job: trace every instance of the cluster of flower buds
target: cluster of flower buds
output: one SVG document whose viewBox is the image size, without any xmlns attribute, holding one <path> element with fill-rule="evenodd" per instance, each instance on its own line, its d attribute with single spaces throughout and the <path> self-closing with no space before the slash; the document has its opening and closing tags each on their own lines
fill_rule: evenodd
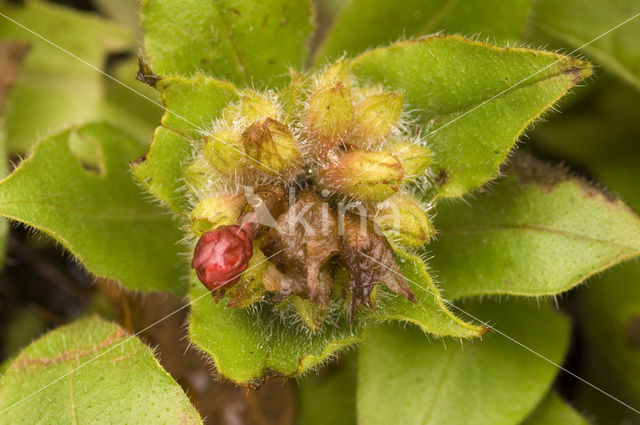
<svg viewBox="0 0 640 425">
<path fill-rule="evenodd" d="M 291 84 L 278 93 L 244 90 L 237 101 L 227 106 L 203 138 L 204 143 L 193 163 L 186 167 L 183 176 L 194 196 L 194 206 L 191 213 L 190 230 L 197 238 L 192 263 L 198 277 L 217 299 L 228 298 L 228 307 L 241 308 L 264 299 L 291 304 L 312 330 L 319 328 L 331 299 L 347 298 L 351 321 L 361 305 L 375 309 L 375 285 L 382 283 L 393 292 L 415 302 L 415 297 L 394 258 L 393 249 L 418 250 L 430 240 L 434 231 L 425 207 L 411 189 L 411 183 L 427 174 L 433 155 L 403 119 L 403 95 L 377 87 L 359 87 L 350 79 L 348 61 L 339 61 L 314 80 L 293 72 Z"/>
</svg>

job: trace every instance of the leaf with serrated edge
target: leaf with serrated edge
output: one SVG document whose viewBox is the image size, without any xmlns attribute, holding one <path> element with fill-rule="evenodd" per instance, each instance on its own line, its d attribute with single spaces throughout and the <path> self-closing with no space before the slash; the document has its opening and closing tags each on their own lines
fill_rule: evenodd
<svg viewBox="0 0 640 425">
<path fill-rule="evenodd" d="M 192 425 L 202 424 L 202 420 L 181 388 L 159 364 L 148 347 L 136 338 L 129 338 L 127 333 L 116 325 L 93 317 L 78 321 L 50 332 L 30 345 L 11 362 L 0 380 L 0 424 L 29 425 L 37 423 L 74 424 L 104 424 L 111 423 L 135 425 L 164 423 Z"/>
<path fill-rule="evenodd" d="M 358 54 L 373 46 L 379 46 L 396 41 L 401 38 L 424 35 L 441 31 L 469 36 L 480 36 L 498 44 L 514 43 L 519 41 L 525 29 L 531 8 L 532 0 L 514 0 L 507 2 L 503 0 L 466 0 L 462 2 L 453 0 L 405 0 L 400 8 L 396 3 L 385 0 L 350 0 L 344 7 L 320 48 L 315 60 L 316 64 L 331 58 L 336 59 L 346 52 L 350 54 Z"/>
<path fill-rule="evenodd" d="M 519 423 L 531 412 L 547 392 L 558 370 L 555 366 L 547 362 L 499 334 L 490 332 L 482 339 L 460 345 L 459 341 L 437 341 L 429 341 L 418 329 L 394 325 L 368 330 L 359 351 L 357 394 L 358 423 L 362 425 L 388 424 L 403 425 L 449 424 L 456 425 L 511 425 Z M 569 322 L 544 303 L 539 308 L 533 304 L 512 301 L 503 303 L 464 304 L 464 308 L 482 321 L 489 321 L 494 327 L 555 362 L 561 363 L 568 346 Z"/>
<path fill-rule="evenodd" d="M 591 74 L 591 66 L 587 62 L 553 53 L 519 48 L 501 48 L 453 36 L 436 35 L 372 50 L 357 57 L 352 61 L 351 71 L 365 83 L 382 83 L 387 89 L 403 92 L 407 107 L 415 111 L 414 119 L 424 126 L 423 135 L 434 156 L 434 173 L 436 182 L 440 185 L 440 195 L 446 197 L 461 196 L 497 176 L 498 168 L 525 129 L 547 109 L 577 83 Z"/>
<path fill-rule="evenodd" d="M 38 143 L 29 157 L 8 177 L 0 183 L 0 215 L 27 224 L 52 236 L 73 254 L 95 275 L 116 280 L 131 289 L 149 291 L 159 290 L 183 296 L 186 292 L 186 276 L 188 267 L 180 252 L 179 240 L 183 237 L 177 225 L 165 211 L 146 200 L 148 196 L 135 184 L 128 170 L 128 162 L 144 151 L 144 146 L 120 130 L 107 124 L 90 124 L 61 132 Z"/>
<path fill-rule="evenodd" d="M 489 191 L 478 195 L 466 205 L 461 203 L 441 203 L 438 207 L 435 225 L 439 232 L 439 238 L 428 247 L 433 256 L 431 264 L 447 297 L 453 298 L 489 294 L 507 294 L 531 296 L 553 295 L 568 290 L 593 274 L 640 253 L 640 218 L 622 202 L 578 178 L 570 177 L 564 169 L 544 164 L 527 155 L 519 154 L 513 160 L 504 177 Z"/>
<path fill-rule="evenodd" d="M 142 157 L 132 164 L 132 170 L 135 177 L 150 192 L 161 200 L 167 203 L 172 210 L 178 213 L 185 213 L 186 199 L 185 185 L 182 179 L 182 170 L 192 158 L 193 146 L 201 136 L 201 132 L 210 126 L 227 104 L 237 98 L 237 90 L 232 84 L 207 77 L 203 75 L 197 75 L 191 78 L 173 77 L 163 78 L 156 85 L 156 89 L 160 92 L 166 111 L 162 118 L 162 126 L 155 130 L 152 143 L 148 152 Z"/>
<path fill-rule="evenodd" d="M 154 72 L 163 75 L 178 75 L 189 76 L 196 72 L 201 72 L 247 86 L 266 87 L 286 84 L 288 67 L 302 67 L 307 56 L 307 42 L 312 30 L 312 9 L 310 0 L 267 0 L 258 2 L 247 0 L 188 0 L 177 2 L 170 0 L 143 0 L 142 5 L 142 24 L 145 31 L 145 49 Z"/>
<path fill-rule="evenodd" d="M 549 425 L 553 424 L 564 425 L 588 425 L 590 423 L 554 392 L 550 392 L 536 408 L 533 412 L 521 425 Z"/>
</svg>

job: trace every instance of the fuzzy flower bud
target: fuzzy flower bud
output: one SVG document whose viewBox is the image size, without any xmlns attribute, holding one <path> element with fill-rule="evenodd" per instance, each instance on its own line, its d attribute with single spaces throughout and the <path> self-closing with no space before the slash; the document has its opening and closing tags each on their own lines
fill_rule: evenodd
<svg viewBox="0 0 640 425">
<path fill-rule="evenodd" d="M 308 137 L 312 140 L 311 154 L 321 159 L 326 158 L 329 152 L 343 141 L 349 135 L 353 122 L 352 90 L 348 75 L 348 65 L 344 62 L 339 62 L 328 69 L 326 73 L 318 79 L 307 105 L 303 120 Z"/>
<path fill-rule="evenodd" d="M 400 161 L 388 153 L 380 152 L 354 151 L 341 156 L 337 161 L 318 170 L 318 182 L 319 186 L 341 196 L 367 201 L 378 202 L 383 201 L 398 191 L 404 176 L 404 172 Z"/>
<path fill-rule="evenodd" d="M 382 231 L 387 239 L 404 247 L 410 249 L 416 249 L 420 248 L 430 240 L 434 235 L 435 231 L 431 222 L 420 203 L 410 195 L 400 194 L 396 194 L 383 203 L 378 211 L 375 222 Z"/>
<path fill-rule="evenodd" d="M 360 147 L 365 148 L 372 144 L 378 143 L 385 139 L 390 133 L 399 120 L 402 110 L 403 100 L 402 95 L 395 93 L 380 93 L 368 96 L 356 105 L 354 112 L 354 127 L 350 142 L 355 145 Z"/>
<path fill-rule="evenodd" d="M 241 143 L 241 135 L 231 130 L 221 130 L 209 135 L 205 135 L 205 143 L 203 153 L 204 158 L 219 172 L 224 175 L 229 176 L 233 175 L 236 171 L 242 167 L 244 159 L 243 149 Z"/>
<path fill-rule="evenodd" d="M 290 124 L 304 111 L 304 102 L 307 98 L 310 81 L 305 75 L 292 68 L 289 72 L 290 79 L 291 79 L 290 83 L 281 90 L 278 94 L 279 105 L 282 105 L 283 114 L 282 121 L 286 124 Z"/>
<path fill-rule="evenodd" d="M 266 97 L 252 90 L 246 90 L 243 94 L 241 104 L 241 113 L 247 123 L 250 123 L 268 118 L 278 119 L 279 115 L 279 111 L 276 104 Z"/>
<path fill-rule="evenodd" d="M 198 203 L 191 213 L 190 219 L 191 219 L 190 229 L 195 235 L 199 236 L 203 233 L 221 226 L 233 224 L 237 222 L 246 204 L 246 199 L 243 193 L 225 193 L 217 196 L 205 198 Z"/>
<path fill-rule="evenodd" d="M 240 102 L 235 104 L 230 105 L 224 108 L 222 115 L 229 125 L 232 126 L 235 120 L 241 119 L 247 125 L 257 121 L 261 121 L 268 118 L 278 119 L 280 112 L 277 104 L 268 97 L 255 91 L 247 89 L 243 91 Z"/>
<path fill-rule="evenodd" d="M 271 118 L 267 118 L 262 122 L 256 122 L 247 128 L 242 135 L 242 141 L 246 154 L 254 160 L 252 165 L 268 173 L 283 173 L 293 171 L 299 163 L 301 159 L 301 155 L 296 144 L 295 139 L 287 126 Z"/>
<path fill-rule="evenodd" d="M 397 142 L 385 148 L 384 151 L 390 154 L 399 160 L 405 172 L 404 183 L 409 182 L 422 175 L 432 163 L 433 153 L 426 147 L 408 141 L 406 142 Z"/>
<path fill-rule="evenodd" d="M 211 291 L 221 288 L 231 286 L 238 281 L 242 272 L 246 269 L 253 252 L 252 241 L 253 236 L 237 225 L 221 226 L 215 230 L 204 233 L 200 238 L 196 246 L 191 266 L 195 270 L 200 281 Z"/>
</svg>

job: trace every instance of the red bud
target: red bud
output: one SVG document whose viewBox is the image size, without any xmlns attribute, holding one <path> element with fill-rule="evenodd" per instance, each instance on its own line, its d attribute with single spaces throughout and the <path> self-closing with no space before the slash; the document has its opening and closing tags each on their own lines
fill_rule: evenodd
<svg viewBox="0 0 640 425">
<path fill-rule="evenodd" d="M 242 272 L 246 269 L 253 252 L 252 241 L 254 235 L 249 233 L 239 226 L 233 225 L 229 226 L 221 226 L 214 230 L 204 233 L 200 238 L 195 249 L 191 267 L 195 269 L 199 280 L 211 291 L 221 288 L 231 286 L 238 281 Z"/>
</svg>

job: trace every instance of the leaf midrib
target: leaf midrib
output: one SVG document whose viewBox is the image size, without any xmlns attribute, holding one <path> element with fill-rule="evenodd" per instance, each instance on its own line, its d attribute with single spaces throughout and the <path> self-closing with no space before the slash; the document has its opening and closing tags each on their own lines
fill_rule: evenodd
<svg viewBox="0 0 640 425">
<path fill-rule="evenodd" d="M 452 368 L 458 352 L 457 350 L 452 350 L 448 352 L 444 365 L 441 370 L 439 378 L 432 397 L 430 397 L 429 404 L 426 403 L 423 405 L 424 409 L 423 421 L 417 422 L 422 425 L 427 425 L 431 422 L 434 413 L 436 409 L 435 408 L 442 394 L 444 393 L 443 388 L 447 382 L 446 378 L 447 378 Z"/>
<path fill-rule="evenodd" d="M 532 87 L 551 79 L 559 77 L 565 74 L 569 74 L 573 71 L 582 69 L 580 67 L 576 66 L 560 70 L 551 74 L 543 76 L 537 79 L 530 79 L 526 84 L 521 80 L 516 84 L 511 86 L 507 89 L 503 89 L 497 94 L 466 105 L 462 107 L 456 106 L 457 109 L 447 112 L 442 112 L 429 116 L 429 121 L 437 121 L 445 117 L 456 116 L 467 113 L 475 108 L 479 108 L 482 106 L 488 105 L 491 103 L 520 90 Z M 561 64 L 561 60 L 554 64 L 555 65 Z M 448 125 L 448 121 L 442 124 L 444 125 Z M 571 60 L 570 58 L 566 58 L 567 60 Z"/>
<path fill-rule="evenodd" d="M 593 242 L 636 253 L 640 253 L 640 249 L 626 245 L 611 241 L 597 238 L 582 234 L 574 233 L 567 230 L 558 229 L 544 226 L 529 224 L 502 224 L 504 225 L 480 226 L 467 226 L 451 228 L 441 227 L 440 229 L 442 234 L 458 234 L 467 235 L 481 233 L 498 232 L 507 230 L 518 231 L 532 231 L 544 233 L 550 233 L 560 235 L 569 238 Z"/>
</svg>

